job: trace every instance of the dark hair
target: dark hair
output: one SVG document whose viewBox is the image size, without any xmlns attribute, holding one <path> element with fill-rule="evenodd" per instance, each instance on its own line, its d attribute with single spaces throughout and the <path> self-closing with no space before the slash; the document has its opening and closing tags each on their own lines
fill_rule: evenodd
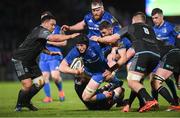
<svg viewBox="0 0 180 118">
<path fill-rule="evenodd" d="M 156 14 L 162 14 L 163 16 L 163 11 L 159 8 L 154 8 L 151 13 L 151 16 L 154 16 Z"/>
<path fill-rule="evenodd" d="M 146 15 L 142 12 L 137 12 L 132 16 L 134 17 L 138 16 L 142 18 L 141 19 L 145 22 L 146 22 Z"/>
<path fill-rule="evenodd" d="M 88 46 L 89 45 L 89 41 L 88 37 L 84 34 L 81 34 L 75 38 L 77 38 L 76 44 L 84 44 Z"/>
<path fill-rule="evenodd" d="M 101 22 L 99 26 L 99 30 L 100 30 L 112 27 L 112 25 L 109 21 L 105 20 Z"/>
<path fill-rule="evenodd" d="M 56 20 L 55 16 L 49 11 L 44 11 L 41 15 L 41 23 L 42 23 L 46 20 L 55 19 Z"/>
</svg>

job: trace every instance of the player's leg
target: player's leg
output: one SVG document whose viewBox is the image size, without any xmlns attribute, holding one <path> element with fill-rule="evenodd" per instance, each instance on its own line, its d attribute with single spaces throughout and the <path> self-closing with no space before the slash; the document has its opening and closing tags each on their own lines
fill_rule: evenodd
<svg viewBox="0 0 180 118">
<path fill-rule="evenodd" d="M 50 88 L 50 80 L 49 82 L 50 76 L 50 68 L 48 62 L 49 61 L 44 60 L 40 60 L 39 62 L 39 66 L 41 70 L 43 77 L 45 80 L 45 84 L 43 88 L 44 89 L 45 97 L 43 100 L 44 103 L 48 103 L 53 101 L 52 100 Z"/>
<path fill-rule="evenodd" d="M 164 87 L 163 87 L 162 83 L 168 78 L 172 75 L 172 72 L 168 70 L 162 68 L 158 68 L 155 74 L 156 74 L 153 79 L 154 83 L 154 86 L 155 88 L 158 92 L 160 94 L 173 106 L 176 106 L 179 104 L 176 104 L 174 100 L 168 90 L 169 89 L 167 89 Z M 175 110 L 174 107 L 172 108 L 174 109 L 169 108 L 168 110 Z"/>
<path fill-rule="evenodd" d="M 49 61 L 49 64 L 51 72 L 51 76 L 54 81 L 56 86 L 57 86 L 59 94 L 58 97 L 59 95 L 59 100 L 62 101 L 66 100 L 65 99 L 64 90 L 63 92 L 62 85 L 62 79 L 60 75 L 60 73 L 58 69 L 60 61 L 58 60 L 51 60 L 53 61 Z"/>
<path fill-rule="evenodd" d="M 172 94 L 174 100 L 178 105 L 179 103 L 179 97 L 178 97 L 175 85 L 171 77 L 170 78 L 165 80 L 165 82 L 169 88 Z"/>
<path fill-rule="evenodd" d="M 83 100 L 86 101 L 96 101 L 105 99 L 110 96 L 110 91 L 108 95 L 108 92 L 104 94 L 105 93 L 99 93 L 95 95 L 96 90 L 98 89 L 100 85 L 103 81 L 104 79 L 102 75 L 102 73 L 97 74 L 93 75 L 91 79 L 87 85 L 82 95 Z"/>
<path fill-rule="evenodd" d="M 39 80 L 35 83 L 37 84 L 32 84 L 32 80 L 31 79 L 38 76 L 41 76 L 41 74 L 40 70 L 36 64 L 31 66 L 32 67 L 26 66 L 24 66 L 21 61 L 13 59 L 12 58 L 13 65 L 14 63 L 15 68 L 18 78 L 21 82 L 22 86 L 22 89 L 19 91 L 17 103 L 15 110 L 16 111 L 21 111 L 22 107 L 28 107 L 30 111 L 31 110 L 34 111 L 38 110 L 37 108 L 33 106 L 31 102 L 31 98 L 41 89 L 44 83 L 44 79 L 42 77 L 35 80 Z"/>
</svg>

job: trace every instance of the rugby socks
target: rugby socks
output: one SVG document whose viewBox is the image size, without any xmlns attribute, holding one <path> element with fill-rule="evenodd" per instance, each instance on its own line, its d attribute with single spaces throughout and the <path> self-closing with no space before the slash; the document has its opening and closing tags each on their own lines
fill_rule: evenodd
<svg viewBox="0 0 180 118">
<path fill-rule="evenodd" d="M 28 92 L 24 91 L 25 90 L 20 90 L 18 94 L 18 97 L 16 107 L 20 106 L 21 108 L 22 104 L 25 104 L 27 102 L 25 101 L 27 96 Z"/>
<path fill-rule="evenodd" d="M 96 100 L 98 101 L 106 99 L 106 97 L 103 93 L 99 93 L 97 94 L 96 95 Z"/>
<path fill-rule="evenodd" d="M 131 90 L 131 91 L 128 102 L 129 104 L 129 106 L 131 106 L 133 102 L 137 95 L 137 93 L 136 92 Z"/>
<path fill-rule="evenodd" d="M 43 87 L 45 94 L 47 97 L 51 97 L 50 87 L 50 83 L 48 82 L 49 83 L 45 83 L 44 87 Z"/>
<path fill-rule="evenodd" d="M 130 106 L 131 106 L 133 102 L 137 95 L 139 101 L 139 105 L 142 106 L 144 105 L 144 101 L 141 96 L 138 95 L 135 91 L 131 91 L 129 98 L 129 101 L 128 102 Z"/>
<path fill-rule="evenodd" d="M 166 84 L 167 84 L 172 94 L 174 99 L 178 99 L 177 93 L 176 90 L 175 85 L 173 81 L 174 80 L 172 80 L 169 78 L 165 80 Z"/>
<path fill-rule="evenodd" d="M 141 100 L 145 103 L 147 101 L 152 101 L 153 99 L 148 93 L 145 88 L 141 88 L 138 92 L 137 95 L 143 99 Z"/>
<path fill-rule="evenodd" d="M 62 91 L 62 81 L 57 81 L 59 82 L 55 82 L 56 85 L 59 91 Z"/>
<path fill-rule="evenodd" d="M 151 91 L 152 97 L 158 101 L 158 91 L 153 89 Z"/>
<path fill-rule="evenodd" d="M 159 92 L 157 93 L 159 93 L 172 105 L 176 105 L 176 104 L 173 99 L 169 92 L 165 87 L 161 86 L 160 86 L 157 91 Z"/>
<path fill-rule="evenodd" d="M 30 102 L 33 96 L 35 96 L 41 89 L 44 85 L 43 85 L 39 87 L 38 87 L 34 84 L 33 84 L 28 94 L 28 102 Z"/>
</svg>

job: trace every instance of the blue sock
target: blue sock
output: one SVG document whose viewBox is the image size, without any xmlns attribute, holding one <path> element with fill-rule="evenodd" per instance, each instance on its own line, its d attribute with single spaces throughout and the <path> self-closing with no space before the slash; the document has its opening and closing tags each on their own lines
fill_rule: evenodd
<svg viewBox="0 0 180 118">
<path fill-rule="evenodd" d="M 50 83 L 45 83 L 44 87 L 44 91 L 46 96 L 51 97 L 50 88 Z"/>
<path fill-rule="evenodd" d="M 106 96 L 102 93 L 100 93 L 96 95 L 96 99 L 97 101 L 106 99 Z"/>
<path fill-rule="evenodd" d="M 59 91 L 62 91 L 62 82 L 60 81 L 56 82 L 55 83 Z"/>
</svg>

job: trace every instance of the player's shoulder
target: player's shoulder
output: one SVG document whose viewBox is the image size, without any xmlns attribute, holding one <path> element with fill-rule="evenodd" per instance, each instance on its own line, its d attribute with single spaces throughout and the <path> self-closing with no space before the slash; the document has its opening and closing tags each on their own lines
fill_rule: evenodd
<svg viewBox="0 0 180 118">
<path fill-rule="evenodd" d="M 176 26 L 172 23 L 168 21 L 164 21 L 164 26 L 167 27 L 174 27 Z"/>
<path fill-rule="evenodd" d="M 91 12 L 89 12 L 85 15 L 84 19 L 91 19 L 93 16 Z"/>
<path fill-rule="evenodd" d="M 103 15 L 103 18 L 113 18 L 113 17 L 110 12 L 105 11 Z"/>
</svg>

